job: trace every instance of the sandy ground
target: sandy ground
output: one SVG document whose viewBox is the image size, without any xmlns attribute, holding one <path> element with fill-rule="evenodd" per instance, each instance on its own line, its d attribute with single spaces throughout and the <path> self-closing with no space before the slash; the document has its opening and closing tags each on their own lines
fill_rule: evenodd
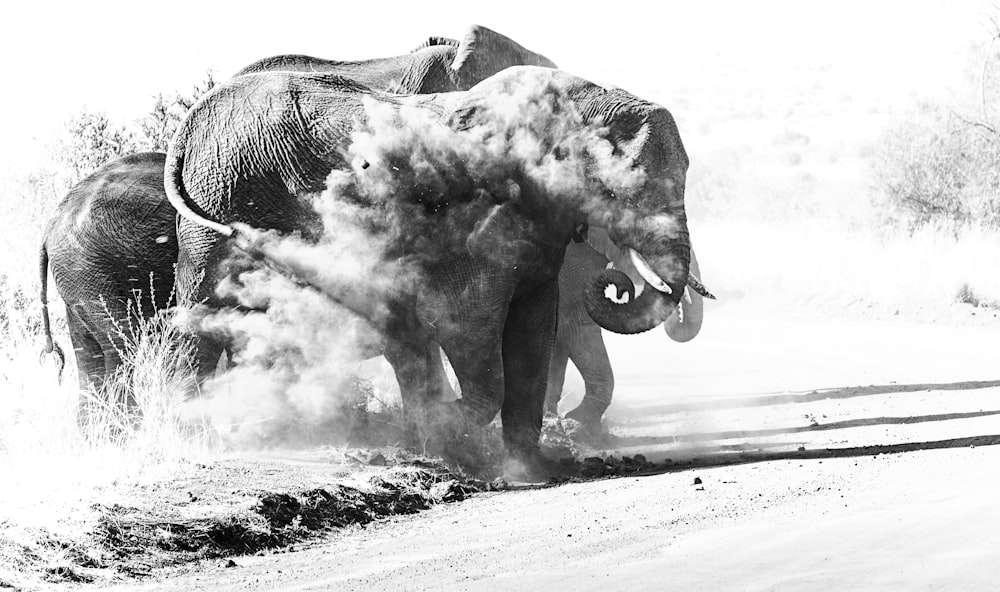
<svg viewBox="0 0 1000 592">
<path fill-rule="evenodd" d="M 213 562 L 123 588 L 141 590 L 259 590 L 590 589 L 827 590 L 995 590 L 1000 574 L 1000 445 L 1000 329 L 993 320 L 931 324 L 908 321 L 833 321 L 802 318 L 779 320 L 729 307 L 717 308 L 697 340 L 686 345 L 669 344 L 661 333 L 608 339 L 617 373 L 617 399 L 609 415 L 613 446 L 630 454 L 641 451 L 653 458 L 697 462 L 695 466 L 648 476 L 610 479 L 535 490 L 477 495 L 469 500 L 343 532 L 296 552 L 236 559 L 236 568 Z"/>
</svg>

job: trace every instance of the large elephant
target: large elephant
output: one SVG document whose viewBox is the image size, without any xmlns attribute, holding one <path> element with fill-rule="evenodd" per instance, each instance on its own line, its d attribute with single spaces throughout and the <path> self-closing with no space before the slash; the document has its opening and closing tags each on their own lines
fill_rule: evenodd
<svg viewBox="0 0 1000 592">
<path fill-rule="evenodd" d="M 355 62 L 336 61 L 300 55 L 284 55 L 265 58 L 241 70 L 237 75 L 277 70 L 327 72 L 342 74 L 376 89 L 403 94 L 418 94 L 464 90 L 492 74 L 512 65 L 534 65 L 556 67 L 550 60 L 523 47 L 506 37 L 480 26 L 472 26 L 461 41 L 433 36 L 408 55 Z M 640 281 L 627 258 L 604 238 L 584 244 L 573 244 L 567 249 L 566 260 L 560 273 L 560 291 L 559 326 L 548 383 L 547 410 L 554 413 L 561 395 L 568 361 L 572 360 L 585 381 L 585 395 L 580 405 L 566 416 L 578 420 L 592 431 L 598 430 L 604 412 L 610 404 L 614 386 L 614 376 L 600 329 L 585 311 L 581 294 L 584 282 L 613 259 L 617 267 L 627 271 L 635 283 Z M 672 340 L 683 342 L 695 338 L 701 326 L 702 296 L 694 291 L 663 326 Z M 604 258 L 593 257 L 595 248 L 602 253 Z"/>
<path fill-rule="evenodd" d="M 79 369 L 81 388 L 97 387 L 120 365 L 122 331 L 115 326 L 127 319 L 122 305 L 134 298 L 135 290 L 146 291 L 153 285 L 157 297 L 151 302 L 147 297 L 139 312 L 144 319 L 167 304 L 167 296 L 172 293 L 177 254 L 175 221 L 176 211 L 168 204 L 163 188 L 162 168 L 165 155 L 149 153 L 122 158 L 101 168 L 71 191 L 54 213 L 41 251 L 41 294 L 46 354 L 58 347 L 52 340 L 48 326 L 46 276 L 50 258 L 58 292 L 72 309 L 68 318 Z M 477 82 L 513 64 L 555 66 L 548 59 L 525 48 L 505 36 L 482 26 L 472 26 L 461 41 L 433 36 L 407 55 L 358 61 L 336 61 L 300 55 L 281 55 L 262 59 L 238 71 L 235 76 L 278 70 L 328 72 L 352 77 L 372 87 L 399 94 L 434 93 L 468 89 Z M 221 345 L 213 342 L 200 350 L 199 365 L 203 375 L 215 369 Z M 440 357 L 434 347 L 428 356 Z M 442 372 L 442 388 L 449 388 Z M 101 300 L 111 304 L 105 312 Z"/>
<path fill-rule="evenodd" d="M 66 306 L 67 323 L 76 357 L 81 390 L 99 389 L 108 377 L 120 366 L 124 340 L 134 320 L 151 316 L 158 310 L 166 307 L 173 292 L 175 263 L 177 259 L 176 212 L 166 200 L 163 188 L 164 153 L 144 153 L 124 157 L 104 165 L 71 189 L 56 209 L 44 235 L 40 258 L 41 292 L 45 353 L 54 351 L 47 307 L 47 268 L 51 267 L 55 285 Z"/>
<path fill-rule="evenodd" d="M 413 97 L 386 94 L 329 73 L 267 72 L 236 77 L 205 95 L 187 116 L 170 147 L 164 174 L 167 196 L 183 217 L 179 224 L 178 296 L 181 304 L 224 305 L 213 289 L 221 278 L 240 270 L 226 267 L 234 244 L 287 270 L 250 232 L 251 227 L 315 237 L 318 218 L 301 196 L 324 191 L 329 174 L 337 169 L 361 178 L 407 168 L 408 153 L 383 156 L 391 165 L 348 159 L 353 136 L 370 122 L 368 110 L 420 113 L 443 128 L 495 138 L 521 138 L 526 129 L 544 135 L 552 130 L 531 118 L 540 103 L 551 104 L 553 113 L 570 108 L 579 118 L 577 128 L 605 125 L 607 153 L 628 159 L 641 181 L 627 189 L 593 189 L 586 199 L 552 199 L 544 185 L 514 170 L 504 182 L 483 181 L 471 163 L 456 160 L 438 175 L 438 184 L 405 183 L 376 207 L 398 214 L 391 219 L 409 221 L 391 243 L 391 258 L 418 260 L 421 281 L 401 287 L 393 296 L 374 293 L 365 277 L 337 285 L 330 295 L 374 322 L 387 339 L 386 356 L 395 371 L 407 406 L 427 409 L 434 396 L 435 371 L 427 343 L 441 344 L 454 369 L 463 393 L 441 417 L 446 431 L 486 424 L 500 411 L 507 451 L 530 461 L 537 458 L 548 366 L 557 325 L 558 272 L 569 240 L 588 225 L 605 229 L 612 242 L 627 252 L 648 284 L 638 297 L 626 274 L 607 269 L 591 279 L 583 297 L 588 313 L 599 325 L 614 332 L 635 333 L 660 325 L 670 316 L 688 285 L 704 290 L 689 272 L 690 250 L 683 199 L 688 159 L 673 117 L 666 109 L 618 89 L 607 89 L 558 70 L 515 66 L 487 79 L 468 91 Z M 549 146 L 542 159 L 550 164 L 566 157 L 558 142 L 540 136 L 537 146 Z M 516 120 L 515 129 L 486 133 L 497 110 Z M 504 99 L 507 109 L 492 109 L 498 97 Z M 372 296 L 385 299 L 375 314 Z M 360 207 L 370 202 L 360 196 L 352 205 Z"/>
</svg>

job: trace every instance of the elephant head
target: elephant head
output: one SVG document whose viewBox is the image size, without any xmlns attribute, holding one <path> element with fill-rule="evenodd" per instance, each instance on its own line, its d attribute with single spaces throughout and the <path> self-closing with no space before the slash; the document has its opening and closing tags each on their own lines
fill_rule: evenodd
<svg viewBox="0 0 1000 592">
<path fill-rule="evenodd" d="M 642 173 L 640 181 L 617 193 L 615 189 L 605 186 L 601 195 L 582 197 L 568 209 L 564 208 L 552 217 L 564 226 L 569 221 L 577 225 L 588 225 L 606 237 L 606 244 L 596 247 L 612 260 L 624 260 L 646 287 L 637 297 L 634 282 L 623 271 L 612 269 L 603 271 L 594 278 L 585 294 L 584 301 L 589 314 L 603 328 L 620 333 L 643 332 L 665 322 L 668 335 L 682 342 L 693 338 L 701 324 L 701 296 L 711 297 L 695 274 L 684 205 L 685 186 L 688 158 L 672 115 L 664 108 L 616 88 L 605 88 L 561 71 L 527 66 L 510 68 L 471 89 L 463 107 L 456 110 L 463 119 L 475 120 L 474 112 L 480 105 L 498 102 L 503 95 L 517 96 L 525 88 L 543 88 L 568 99 L 583 124 L 601 127 L 604 138 L 613 146 L 613 155 L 630 163 L 631 169 Z M 689 286 L 695 291 L 688 306 L 675 313 Z"/>
<path fill-rule="evenodd" d="M 461 40 L 432 36 L 406 55 L 358 61 L 338 61 L 302 55 L 278 55 L 259 60 L 238 71 L 235 76 L 274 71 L 322 72 L 339 74 L 376 89 L 402 94 L 420 94 L 467 90 L 479 82 L 509 67 L 519 65 L 531 65 L 555 68 L 555 64 L 549 59 L 522 46 L 508 37 L 482 26 L 472 25 Z"/>
<path fill-rule="evenodd" d="M 700 331 L 702 325 L 704 304 L 703 291 L 686 288 L 676 310 L 666 320 L 663 325 L 666 334 L 674 341 L 683 343 L 694 339 Z M 625 274 L 634 286 L 645 287 L 646 282 L 633 263 L 631 257 L 610 239 L 606 230 L 602 228 L 590 228 L 585 241 L 593 248 L 604 255 L 614 268 Z M 700 278 L 701 274 L 694 249 L 692 247 L 689 277 Z"/>
<path fill-rule="evenodd" d="M 520 65 L 539 66 L 549 68 L 556 68 L 555 64 L 546 57 L 531 51 L 505 36 L 482 26 L 472 26 L 467 33 L 458 44 L 454 60 L 451 66 L 458 80 L 460 89 L 467 89 L 479 82 L 509 67 Z"/>
</svg>

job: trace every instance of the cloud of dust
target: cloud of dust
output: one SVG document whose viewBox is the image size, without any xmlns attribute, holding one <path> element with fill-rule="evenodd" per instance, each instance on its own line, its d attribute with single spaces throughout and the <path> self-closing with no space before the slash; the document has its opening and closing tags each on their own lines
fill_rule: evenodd
<svg viewBox="0 0 1000 592">
<path fill-rule="evenodd" d="M 207 395 L 192 405 L 217 426 L 231 426 L 228 438 L 236 442 L 280 440 L 294 426 L 317 426 L 343 415 L 359 360 L 378 354 L 380 341 L 374 328 L 385 320 L 388 299 L 427 287 L 426 265 L 468 250 L 502 258 L 518 255 L 530 239 L 546 240 L 546 230 L 557 227 L 565 236 L 587 214 L 614 207 L 609 197 L 638 190 L 646 176 L 626 158 L 614 154 L 603 127 L 585 124 L 574 106 L 547 75 L 525 76 L 495 93 L 480 94 L 463 105 L 457 95 L 442 99 L 453 103 L 429 105 L 423 96 L 399 104 L 365 98 L 367 122 L 358 125 L 342 155 L 348 166 L 329 175 L 326 192 L 308 197 L 322 222 L 322 232 L 316 241 L 238 226 L 238 230 L 257 250 L 266 252 L 270 267 L 260 266 L 218 286 L 218 292 L 253 310 L 197 311 L 199 330 L 226 336 L 233 343 L 233 366 L 206 386 Z"/>
</svg>

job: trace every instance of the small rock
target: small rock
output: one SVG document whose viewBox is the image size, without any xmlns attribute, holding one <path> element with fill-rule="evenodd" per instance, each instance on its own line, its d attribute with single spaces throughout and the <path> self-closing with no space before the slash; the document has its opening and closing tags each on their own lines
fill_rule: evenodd
<svg viewBox="0 0 1000 592">
<path fill-rule="evenodd" d="M 430 490 L 430 494 L 431 498 L 438 502 L 450 502 L 463 500 L 467 495 L 466 490 L 459 484 L 457 480 L 452 479 L 447 481 L 437 483 L 433 485 Z"/>
<path fill-rule="evenodd" d="M 508 489 L 509 485 L 507 481 L 500 476 L 487 484 L 486 489 L 488 491 L 502 491 Z"/>
<path fill-rule="evenodd" d="M 693 483 L 695 485 L 699 485 L 703 483 L 702 479 L 699 477 L 695 477 Z"/>
<path fill-rule="evenodd" d="M 368 464 L 374 466 L 383 466 L 387 465 L 387 460 L 381 452 L 378 452 L 368 460 Z"/>
<path fill-rule="evenodd" d="M 586 477 L 592 477 L 603 476 L 606 472 L 606 464 L 603 458 L 597 457 L 588 457 L 583 460 L 581 470 L 581 474 Z"/>
<path fill-rule="evenodd" d="M 226 568 L 232 568 L 239 567 L 237 563 L 233 560 L 229 559 L 224 566 Z"/>
</svg>

